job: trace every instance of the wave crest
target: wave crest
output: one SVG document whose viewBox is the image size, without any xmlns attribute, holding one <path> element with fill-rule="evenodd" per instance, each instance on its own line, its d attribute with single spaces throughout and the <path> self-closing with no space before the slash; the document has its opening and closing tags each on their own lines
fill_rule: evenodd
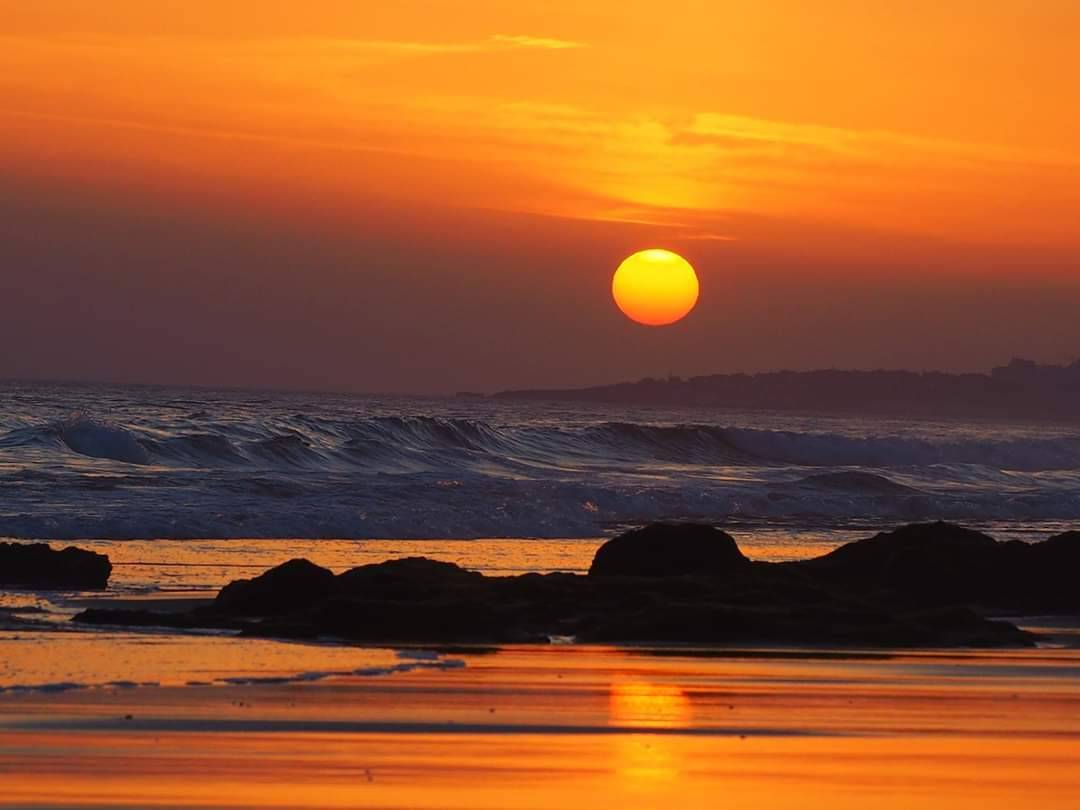
<svg viewBox="0 0 1080 810">
<path fill-rule="evenodd" d="M 143 465 L 151 463 L 151 457 L 147 448 L 143 446 L 132 432 L 124 428 L 101 422 L 82 415 L 75 415 L 56 426 L 55 430 L 66 447 L 74 452 L 87 457 L 117 461 L 132 464 Z"/>
<path fill-rule="evenodd" d="M 374 473 L 447 471 L 452 468 L 499 467 L 508 470 L 625 465 L 702 466 L 902 469 L 937 465 L 978 466 L 996 470 L 1030 472 L 1080 470 L 1080 436 L 1059 437 L 930 439 L 891 435 L 862 436 L 705 425 L 662 425 L 614 421 L 567 427 L 549 424 L 497 425 L 482 420 L 448 419 L 430 416 L 378 416 L 353 420 L 328 420 L 299 415 L 290 418 L 291 424 L 214 422 L 210 419 L 196 430 L 153 431 L 101 421 L 80 413 L 45 427 L 19 427 L 0 438 L 0 449 L 30 448 L 64 450 L 87 457 L 138 465 L 152 464 L 213 469 L 238 466 L 265 469 L 359 469 Z"/>
</svg>

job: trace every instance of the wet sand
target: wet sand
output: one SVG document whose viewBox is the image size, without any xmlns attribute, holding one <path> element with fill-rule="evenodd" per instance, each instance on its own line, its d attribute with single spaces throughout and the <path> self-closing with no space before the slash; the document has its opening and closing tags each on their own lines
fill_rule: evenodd
<svg viewBox="0 0 1080 810">
<path fill-rule="evenodd" d="M 1005 652 L 895 653 L 812 650 L 626 650 L 615 648 L 552 646 L 481 651 L 405 652 L 399 662 L 445 664 L 374 674 L 208 686 L 79 689 L 59 692 L 10 692 L 0 695 L 0 773 L 4 807 L 177 807 L 582 808 L 612 807 L 863 808 L 1075 808 L 1080 797 L 1080 649 L 1044 649 Z M 305 656 L 317 672 L 324 648 L 311 645 Z"/>
</svg>

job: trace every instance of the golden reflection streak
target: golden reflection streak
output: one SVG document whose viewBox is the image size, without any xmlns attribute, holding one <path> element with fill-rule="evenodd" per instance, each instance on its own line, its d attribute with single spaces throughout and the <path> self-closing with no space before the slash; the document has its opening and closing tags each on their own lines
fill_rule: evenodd
<svg viewBox="0 0 1080 810">
<path fill-rule="evenodd" d="M 611 725 L 626 728 L 664 730 L 686 728 L 692 724 L 692 710 L 690 701 L 682 689 L 672 684 L 665 684 L 633 679 L 616 679 L 611 686 L 609 701 L 609 721 Z M 615 774 L 625 787 L 647 789 L 674 782 L 680 778 L 685 768 L 680 751 L 671 738 L 657 734 L 621 734 L 614 737 L 612 756 Z"/>
</svg>

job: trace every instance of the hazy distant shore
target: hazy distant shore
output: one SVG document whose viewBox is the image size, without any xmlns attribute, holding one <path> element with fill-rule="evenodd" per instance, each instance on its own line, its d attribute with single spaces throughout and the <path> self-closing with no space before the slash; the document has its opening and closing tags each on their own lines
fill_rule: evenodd
<svg viewBox="0 0 1080 810">
<path fill-rule="evenodd" d="M 493 399 L 613 403 L 622 405 L 679 406 L 703 406 L 735 409 L 867 414 L 932 418 L 1080 421 L 1080 360 L 1068 366 L 1039 365 L 1030 361 L 1016 359 L 1007 366 L 994 368 L 988 374 L 972 373 L 919 372 L 899 370 L 858 371 L 854 370 L 780 371 L 751 374 L 721 374 L 691 377 L 647 378 L 639 381 L 568 389 L 523 389 L 502 391 L 492 395 Z"/>
</svg>

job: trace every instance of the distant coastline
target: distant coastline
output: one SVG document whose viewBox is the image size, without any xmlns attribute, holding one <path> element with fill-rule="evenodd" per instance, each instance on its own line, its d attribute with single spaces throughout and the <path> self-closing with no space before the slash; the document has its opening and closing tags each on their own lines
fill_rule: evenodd
<svg viewBox="0 0 1080 810">
<path fill-rule="evenodd" d="M 1080 421 L 1080 360 L 1067 365 L 1044 365 L 1018 358 L 987 373 L 918 372 L 901 370 L 856 371 L 852 370 L 783 371 L 750 374 L 721 374 L 691 377 L 645 378 L 638 381 L 571 389 L 525 389 L 501 391 L 490 396 L 497 400 L 553 400 L 661 406 L 705 406 L 737 409 L 853 413 L 900 416 Z"/>
</svg>

